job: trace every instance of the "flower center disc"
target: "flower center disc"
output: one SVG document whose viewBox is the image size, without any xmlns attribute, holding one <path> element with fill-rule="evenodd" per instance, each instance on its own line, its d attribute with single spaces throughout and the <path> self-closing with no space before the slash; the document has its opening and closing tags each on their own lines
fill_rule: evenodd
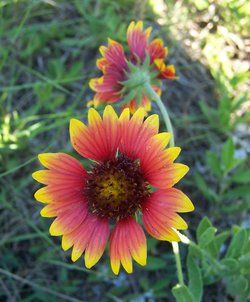
<svg viewBox="0 0 250 302">
<path fill-rule="evenodd" d="M 140 170 L 140 166 L 138 161 L 134 161 L 123 155 L 119 155 L 118 157 L 101 164 L 96 164 L 88 174 L 85 193 L 89 204 L 90 211 L 102 217 L 113 218 L 120 219 L 132 215 L 140 208 L 143 201 L 150 193 L 148 184 L 145 180 Z"/>
</svg>

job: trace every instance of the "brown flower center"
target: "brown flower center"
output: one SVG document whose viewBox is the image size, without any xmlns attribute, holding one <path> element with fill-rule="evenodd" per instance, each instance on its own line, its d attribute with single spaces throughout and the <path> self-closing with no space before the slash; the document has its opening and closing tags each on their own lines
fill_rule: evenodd
<svg viewBox="0 0 250 302">
<path fill-rule="evenodd" d="M 140 170 L 140 165 L 138 161 L 134 161 L 123 155 L 119 155 L 119 156 L 102 164 L 96 164 L 88 173 L 85 192 L 89 205 L 90 211 L 102 217 L 120 219 L 132 215 L 140 208 L 143 201 L 146 197 L 150 195 L 149 185 L 144 179 L 143 175 Z"/>
</svg>

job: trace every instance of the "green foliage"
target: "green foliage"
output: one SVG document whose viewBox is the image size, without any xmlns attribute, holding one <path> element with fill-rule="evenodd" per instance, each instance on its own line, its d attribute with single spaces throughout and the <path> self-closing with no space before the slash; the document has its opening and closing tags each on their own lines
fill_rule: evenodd
<svg viewBox="0 0 250 302">
<path fill-rule="evenodd" d="M 218 104 L 218 108 L 214 108 L 208 105 L 206 102 L 202 101 L 199 104 L 201 110 L 211 127 L 221 133 L 227 134 L 235 128 L 239 124 L 246 121 L 250 120 L 249 112 L 245 112 L 242 114 L 236 114 L 248 100 L 250 94 L 246 91 L 240 91 L 240 87 L 245 84 L 249 74 L 245 72 L 238 75 L 234 75 L 231 79 L 227 79 L 227 77 L 220 74 L 221 70 L 214 76 L 218 84 L 220 98 Z M 239 89 L 239 93 L 235 93 Z"/>
<path fill-rule="evenodd" d="M 232 139 L 228 139 L 222 146 L 219 154 L 209 150 L 206 155 L 206 163 L 208 168 L 208 172 L 213 179 L 214 186 L 208 186 L 204 178 L 201 174 L 196 173 L 194 178 L 199 189 L 204 195 L 207 200 L 215 204 L 215 206 L 220 207 L 221 212 L 231 214 L 236 210 L 245 210 L 249 209 L 250 187 L 249 188 L 250 178 L 250 173 L 246 166 L 246 158 L 237 158 L 235 146 Z"/>
<path fill-rule="evenodd" d="M 189 291 L 193 294 L 194 300 L 192 301 L 201 301 L 202 297 L 202 284 L 213 284 L 216 282 L 223 282 L 226 287 L 227 293 L 236 299 L 236 301 L 246 301 L 250 294 L 250 267 L 249 263 L 250 243 L 249 239 L 250 235 L 250 228 L 242 228 L 235 226 L 232 228 L 231 232 L 222 232 L 216 235 L 216 230 L 209 219 L 205 216 L 200 223 L 197 230 L 196 237 L 197 243 L 191 243 L 188 249 L 187 265 L 189 284 Z M 229 243 L 226 247 L 225 242 L 230 239 Z M 206 238 L 207 243 L 203 244 Z"/>
<path fill-rule="evenodd" d="M 190 246 L 187 258 L 187 263 L 186 263 L 188 271 L 188 287 L 193 297 L 193 301 L 201 301 L 203 293 L 203 282 L 200 268 L 198 262 L 196 258 L 196 253 L 195 249 Z"/>
<path fill-rule="evenodd" d="M 192 15 L 195 19 L 198 14 L 199 21 L 202 25 L 202 29 L 207 32 L 206 39 L 199 42 L 207 62 L 210 67 L 210 71 L 216 83 L 216 93 L 218 96 L 218 102 L 216 108 L 208 104 L 203 100 L 199 103 L 202 112 L 212 129 L 224 134 L 230 135 L 230 131 L 233 131 L 239 124 L 250 120 L 249 112 L 246 105 L 249 98 L 249 91 L 247 83 L 249 76 L 249 68 L 245 61 L 238 59 L 244 55 L 245 39 L 249 34 L 249 26 L 250 6 L 248 1 L 228 0 L 217 1 L 197 0 L 192 0 L 193 6 Z"/>
<path fill-rule="evenodd" d="M 181 302 L 194 302 L 194 298 L 191 293 L 189 289 L 184 285 L 176 285 L 172 290 L 173 294 L 176 299 L 176 301 Z"/>
<path fill-rule="evenodd" d="M 203 282 L 201 269 L 199 265 L 199 259 L 197 259 L 197 251 L 194 246 L 189 245 L 189 247 L 187 259 L 186 263 L 188 274 L 188 286 L 184 285 L 177 284 L 172 290 L 172 292 L 177 302 L 197 302 L 202 301 L 203 291 Z M 203 229 L 206 223 L 201 226 L 199 233 Z"/>
</svg>

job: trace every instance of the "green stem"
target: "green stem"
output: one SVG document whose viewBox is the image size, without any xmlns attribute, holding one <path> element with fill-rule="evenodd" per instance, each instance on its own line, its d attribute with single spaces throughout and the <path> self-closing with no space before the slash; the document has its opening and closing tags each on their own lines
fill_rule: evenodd
<svg viewBox="0 0 250 302">
<path fill-rule="evenodd" d="M 161 112 L 167 129 L 171 134 L 170 143 L 170 147 L 172 147 L 175 145 L 174 140 L 174 136 L 173 129 L 168 112 L 161 99 L 159 95 L 154 91 L 152 87 L 149 83 L 145 83 L 144 86 L 146 92 L 150 98 L 156 102 Z"/>
<path fill-rule="evenodd" d="M 167 131 L 171 133 L 170 143 L 170 147 L 174 147 L 175 143 L 174 142 L 174 134 L 173 129 L 169 115 L 167 110 L 162 101 L 160 97 L 154 90 L 151 85 L 148 82 L 143 85 L 147 94 L 152 100 L 156 101 L 157 104 L 160 110 L 164 120 L 167 130 Z M 178 280 L 180 285 L 184 285 L 184 281 L 183 276 L 181 261 L 179 249 L 179 246 L 177 242 L 172 242 L 172 246 L 175 257 L 177 272 Z"/>
<path fill-rule="evenodd" d="M 180 257 L 179 246 L 177 242 L 172 242 L 172 246 L 175 257 L 177 272 L 178 280 L 180 285 L 184 285 L 183 275 L 182 270 L 181 260 Z"/>
</svg>

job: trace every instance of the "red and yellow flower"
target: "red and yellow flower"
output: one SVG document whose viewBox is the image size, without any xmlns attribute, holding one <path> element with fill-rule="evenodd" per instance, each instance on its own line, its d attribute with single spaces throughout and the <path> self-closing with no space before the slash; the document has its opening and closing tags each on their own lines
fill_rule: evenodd
<svg viewBox="0 0 250 302">
<path fill-rule="evenodd" d="M 35 193 L 36 200 L 46 204 L 41 211 L 42 217 L 56 217 L 49 229 L 51 236 L 62 236 L 62 247 L 65 251 L 72 247 L 72 260 L 76 261 L 84 253 L 85 264 L 88 269 L 98 262 L 102 255 L 108 242 L 112 271 L 118 275 L 121 264 L 128 273 L 132 272 L 132 258 L 141 265 L 145 265 L 147 256 L 146 238 L 142 227 L 136 218 L 140 216 L 146 231 L 156 239 L 170 241 L 179 241 L 178 230 L 187 229 L 187 224 L 176 212 L 188 212 L 194 209 L 193 204 L 185 194 L 173 187 L 188 171 L 188 166 L 174 162 L 180 152 L 180 147 L 166 148 L 171 134 L 166 132 L 158 133 L 159 127 L 158 115 L 154 114 L 145 119 L 146 113 L 144 109 L 140 107 L 131 118 L 128 108 L 124 109 L 119 117 L 115 113 L 114 109 L 109 105 L 104 109 L 103 119 L 96 110 L 92 108 L 88 110 L 88 126 L 76 119 L 70 120 L 70 136 L 73 147 L 82 157 L 90 160 L 90 164 L 88 169 L 83 166 L 80 161 L 64 153 L 45 153 L 38 156 L 41 163 L 47 169 L 34 172 L 32 178 L 45 185 Z"/>
<path fill-rule="evenodd" d="M 104 75 L 99 78 L 94 78 L 90 80 L 90 88 L 96 92 L 94 98 L 90 103 L 96 107 L 100 104 L 114 103 L 119 101 L 122 102 L 122 107 L 129 107 L 133 113 L 138 107 L 142 106 L 146 111 L 150 111 L 151 107 L 151 103 L 147 95 L 143 89 L 143 83 L 149 80 L 155 90 L 158 94 L 162 93 L 160 87 L 161 83 L 160 79 L 175 79 L 175 69 L 173 65 L 167 65 L 163 62 L 169 53 L 162 40 L 157 38 L 151 41 L 149 40 L 152 27 L 148 27 L 144 32 L 142 20 L 136 23 L 131 21 L 127 31 L 127 40 L 130 53 L 126 55 L 122 45 L 115 41 L 108 39 L 108 45 L 100 47 L 101 58 L 97 60 L 97 66 Z"/>
</svg>

